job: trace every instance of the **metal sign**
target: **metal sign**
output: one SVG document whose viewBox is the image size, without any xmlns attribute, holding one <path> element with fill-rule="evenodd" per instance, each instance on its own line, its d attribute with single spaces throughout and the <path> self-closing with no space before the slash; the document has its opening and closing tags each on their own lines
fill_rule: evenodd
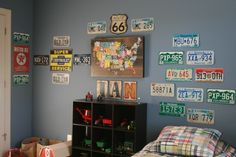
<svg viewBox="0 0 236 157">
<path fill-rule="evenodd" d="M 207 89 L 207 102 L 216 103 L 232 104 L 235 104 L 235 90 L 231 90 L 215 89 Z"/>
<path fill-rule="evenodd" d="M 127 21 L 128 17 L 126 14 L 114 14 L 116 15 L 112 15 L 110 19 L 111 19 L 111 23 L 110 28 L 111 33 L 117 34 L 121 34 L 125 33 L 128 29 Z"/>
<path fill-rule="evenodd" d="M 213 65 L 214 63 L 214 51 L 187 51 L 186 62 L 189 65 Z"/>
<path fill-rule="evenodd" d="M 25 45 L 15 45 L 13 48 L 13 71 L 16 72 L 29 72 L 30 58 L 30 50 L 29 46 Z"/>
<path fill-rule="evenodd" d="M 183 64 L 183 52 L 160 52 L 159 55 L 159 64 Z"/>
<path fill-rule="evenodd" d="M 66 49 L 53 49 L 55 50 L 51 50 L 50 55 L 50 65 L 51 71 L 72 71 L 72 50 Z"/>
<path fill-rule="evenodd" d="M 132 19 L 131 22 L 131 31 L 134 32 L 150 31 L 153 31 L 154 29 L 154 18 L 142 18 L 140 19 Z"/>
<path fill-rule="evenodd" d="M 52 76 L 52 82 L 53 84 L 62 85 L 68 85 L 69 83 L 69 74 L 67 73 L 53 73 Z"/>
<path fill-rule="evenodd" d="M 200 44 L 198 43 L 200 43 L 199 38 L 199 34 L 178 34 L 174 36 L 173 39 L 173 47 L 185 47 L 198 48 Z"/>
<path fill-rule="evenodd" d="M 49 65 L 49 55 L 34 55 L 33 60 L 34 65 Z"/>
<path fill-rule="evenodd" d="M 21 44 L 29 44 L 30 40 L 30 35 L 25 33 L 21 33 L 15 32 L 13 34 L 13 39 L 14 43 Z"/>
<path fill-rule="evenodd" d="M 167 115 L 171 116 L 184 117 L 185 115 L 185 104 L 181 103 L 176 103 L 164 102 L 160 102 L 160 110 L 159 114 L 162 115 Z"/>
<path fill-rule="evenodd" d="M 29 84 L 29 75 L 13 75 L 13 81 L 14 85 L 25 85 Z"/>
<path fill-rule="evenodd" d="M 192 79 L 192 69 L 187 69 L 189 68 L 183 69 L 174 69 L 168 68 L 166 71 L 166 80 L 169 81 L 191 81 Z"/>
<path fill-rule="evenodd" d="M 181 87 L 177 88 L 177 100 L 180 101 L 196 102 L 203 102 L 203 89 L 201 88 L 179 88 Z"/>
<path fill-rule="evenodd" d="M 214 112 L 213 110 L 199 109 L 194 109 L 188 108 L 187 111 L 187 121 L 190 122 L 195 123 L 210 124 L 214 124 L 214 116 L 215 118 Z"/>
<path fill-rule="evenodd" d="M 89 54 L 75 54 L 74 57 L 74 63 L 75 65 L 82 64 L 90 64 L 91 62 L 91 55 Z"/>
<path fill-rule="evenodd" d="M 195 81 L 204 82 L 223 82 L 224 74 L 224 69 L 222 68 L 196 68 L 195 71 Z"/>
<path fill-rule="evenodd" d="M 70 45 L 70 36 L 54 36 L 53 39 L 53 47 L 58 47 L 63 48 L 71 46 Z"/>
<path fill-rule="evenodd" d="M 89 22 L 87 26 L 87 33 L 90 34 L 101 34 L 106 33 L 106 21 L 99 21 L 95 22 Z"/>
<path fill-rule="evenodd" d="M 170 97 L 174 97 L 174 90 L 175 92 L 174 88 L 174 84 L 170 84 L 158 83 L 151 83 L 151 96 L 161 96 Z"/>
</svg>

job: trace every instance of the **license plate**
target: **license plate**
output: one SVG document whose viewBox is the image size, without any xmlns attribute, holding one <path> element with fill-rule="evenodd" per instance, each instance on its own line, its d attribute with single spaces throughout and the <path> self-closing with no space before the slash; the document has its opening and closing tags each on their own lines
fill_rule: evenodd
<svg viewBox="0 0 236 157">
<path fill-rule="evenodd" d="M 195 123 L 210 124 L 214 124 L 214 112 L 213 110 L 199 109 L 194 109 L 188 108 L 187 111 L 187 121 L 190 122 Z"/>
<path fill-rule="evenodd" d="M 69 83 L 69 74 L 67 73 L 53 73 L 52 76 L 52 82 L 53 84 L 64 85 L 68 85 Z"/>
<path fill-rule="evenodd" d="M 161 96 L 170 97 L 174 97 L 174 84 L 170 84 L 156 83 L 151 83 L 151 96 Z"/>
<path fill-rule="evenodd" d="M 195 80 L 201 82 L 223 82 L 224 74 L 224 69 L 222 68 L 196 68 L 195 71 Z"/>
<path fill-rule="evenodd" d="M 49 65 L 49 55 L 34 55 L 33 62 L 34 60 L 34 65 Z"/>
<path fill-rule="evenodd" d="M 140 19 L 132 19 L 131 22 L 131 31 L 134 32 L 149 31 L 155 30 L 154 29 L 154 18 L 142 18 Z"/>
<path fill-rule="evenodd" d="M 13 75 L 13 79 L 14 85 L 25 85 L 29 84 L 29 75 Z"/>
<path fill-rule="evenodd" d="M 91 55 L 89 54 L 75 54 L 74 57 L 74 63 L 75 65 L 82 64 L 90 64 L 91 62 Z"/>
<path fill-rule="evenodd" d="M 160 102 L 160 110 L 159 114 L 163 115 L 167 115 L 180 117 L 184 117 L 185 115 L 185 104 L 181 103 L 176 103 L 164 102 Z"/>
<path fill-rule="evenodd" d="M 159 55 L 159 64 L 183 64 L 183 52 L 160 52 Z"/>
<path fill-rule="evenodd" d="M 192 79 L 192 69 L 167 69 L 166 72 L 166 80 L 169 81 L 191 81 Z"/>
<path fill-rule="evenodd" d="M 177 100 L 180 101 L 198 102 L 203 102 L 203 89 L 201 88 L 177 88 Z"/>
<path fill-rule="evenodd" d="M 70 45 L 70 36 L 54 36 L 53 39 L 53 47 L 69 47 Z"/>
<path fill-rule="evenodd" d="M 214 89 L 207 89 L 207 102 L 218 103 L 233 104 L 235 104 L 235 90 L 230 90 Z"/>
<path fill-rule="evenodd" d="M 186 59 L 187 59 L 186 63 L 190 65 L 213 65 L 214 63 L 214 51 L 187 51 L 187 55 Z"/>
<path fill-rule="evenodd" d="M 106 33 L 106 21 L 100 21 L 96 22 L 89 22 L 87 26 L 87 33 L 90 34 L 99 34 Z"/>
<path fill-rule="evenodd" d="M 199 46 L 199 34 L 178 34 L 174 36 L 173 39 L 173 47 L 187 47 L 198 48 Z"/>
</svg>

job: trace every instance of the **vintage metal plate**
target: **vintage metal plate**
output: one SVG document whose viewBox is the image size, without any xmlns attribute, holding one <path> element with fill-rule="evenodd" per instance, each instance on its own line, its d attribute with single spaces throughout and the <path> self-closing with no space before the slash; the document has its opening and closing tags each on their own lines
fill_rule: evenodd
<svg viewBox="0 0 236 157">
<path fill-rule="evenodd" d="M 158 83 L 151 83 L 151 96 L 161 96 L 170 97 L 174 97 L 174 90 L 175 92 L 174 88 L 174 84 L 170 84 Z"/>
<path fill-rule="evenodd" d="M 200 44 L 199 34 L 178 34 L 174 36 L 173 39 L 173 47 L 185 47 L 198 48 Z"/>
<path fill-rule="evenodd" d="M 140 19 L 132 19 L 131 22 L 131 31 L 134 32 L 150 31 L 153 31 L 154 29 L 154 18 L 142 18 Z"/>
<path fill-rule="evenodd" d="M 192 69 L 189 68 L 188 70 L 188 68 L 184 69 L 174 69 L 168 68 L 166 71 L 166 80 L 169 81 L 191 81 L 192 79 Z"/>
<path fill-rule="evenodd" d="M 13 41 L 16 45 L 16 43 L 19 44 L 29 44 L 30 40 L 30 35 L 25 33 L 14 32 L 13 35 Z"/>
<path fill-rule="evenodd" d="M 112 15 L 110 19 L 111 21 L 110 29 L 111 33 L 117 34 L 121 34 L 125 33 L 128 29 L 127 21 L 128 17 L 126 14 L 115 14 L 113 15 Z"/>
<path fill-rule="evenodd" d="M 91 62 L 91 54 L 75 54 L 74 57 L 74 63 L 75 65 L 82 64 L 90 64 Z"/>
<path fill-rule="evenodd" d="M 213 110 L 201 109 L 194 109 L 188 108 L 187 111 L 187 121 L 190 122 L 194 123 L 209 124 L 214 124 L 214 116 L 215 118 L 214 112 Z"/>
<path fill-rule="evenodd" d="M 164 102 L 160 102 L 160 110 L 159 114 L 162 115 L 167 115 L 171 116 L 184 117 L 185 115 L 185 104 L 181 103 L 176 103 Z"/>
<path fill-rule="evenodd" d="M 52 82 L 53 84 L 62 85 L 68 85 L 69 83 L 69 74 L 67 73 L 53 73 L 52 76 Z"/>
<path fill-rule="evenodd" d="M 207 102 L 218 103 L 231 104 L 235 104 L 235 90 L 231 90 L 215 89 L 207 89 Z"/>
<path fill-rule="evenodd" d="M 203 89 L 201 88 L 177 88 L 177 100 L 180 101 L 196 102 L 203 102 Z"/>
<path fill-rule="evenodd" d="M 187 51 L 186 62 L 187 64 L 192 65 L 213 65 L 214 63 L 214 51 Z"/>
<path fill-rule="evenodd" d="M 49 65 L 49 55 L 34 55 L 33 60 L 34 65 Z"/>
<path fill-rule="evenodd" d="M 183 52 L 160 52 L 159 55 L 159 64 L 183 64 Z"/>
<path fill-rule="evenodd" d="M 14 85 L 25 85 L 29 84 L 29 75 L 13 75 L 13 81 Z"/>
<path fill-rule="evenodd" d="M 53 47 L 59 47 L 63 48 L 71 46 L 70 45 L 70 36 L 54 36 L 53 39 Z"/>
<path fill-rule="evenodd" d="M 106 33 L 106 21 L 99 21 L 95 22 L 89 22 L 87 26 L 87 33 L 90 34 L 101 34 Z"/>
<path fill-rule="evenodd" d="M 195 71 L 195 81 L 204 82 L 223 82 L 224 74 L 224 69 L 222 68 L 196 68 Z"/>
</svg>

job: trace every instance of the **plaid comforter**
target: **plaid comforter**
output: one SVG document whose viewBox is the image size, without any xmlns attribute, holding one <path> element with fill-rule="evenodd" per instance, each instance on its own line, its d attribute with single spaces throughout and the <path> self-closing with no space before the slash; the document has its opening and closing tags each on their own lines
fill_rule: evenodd
<svg viewBox="0 0 236 157">
<path fill-rule="evenodd" d="M 144 147 L 140 152 L 135 154 L 133 157 L 157 157 L 184 156 L 188 156 L 215 157 L 236 157 L 236 150 L 231 146 L 225 142 L 220 139 L 221 134 L 218 130 L 210 129 L 205 129 L 193 127 L 187 127 L 183 126 L 179 127 L 173 126 L 168 126 L 163 129 L 160 134 L 157 140 L 151 142 Z"/>
</svg>

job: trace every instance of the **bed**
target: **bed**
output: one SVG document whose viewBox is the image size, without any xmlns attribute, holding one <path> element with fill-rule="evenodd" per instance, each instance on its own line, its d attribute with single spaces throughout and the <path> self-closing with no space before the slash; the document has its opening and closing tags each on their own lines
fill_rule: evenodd
<svg viewBox="0 0 236 157">
<path fill-rule="evenodd" d="M 149 143 L 140 151 L 131 157 L 164 157 L 183 156 L 187 156 L 208 157 L 236 157 L 236 152 L 235 148 L 225 142 L 221 138 L 222 133 L 215 129 L 207 128 L 203 128 L 184 126 L 165 126 L 162 130 L 157 139 Z"/>
</svg>

